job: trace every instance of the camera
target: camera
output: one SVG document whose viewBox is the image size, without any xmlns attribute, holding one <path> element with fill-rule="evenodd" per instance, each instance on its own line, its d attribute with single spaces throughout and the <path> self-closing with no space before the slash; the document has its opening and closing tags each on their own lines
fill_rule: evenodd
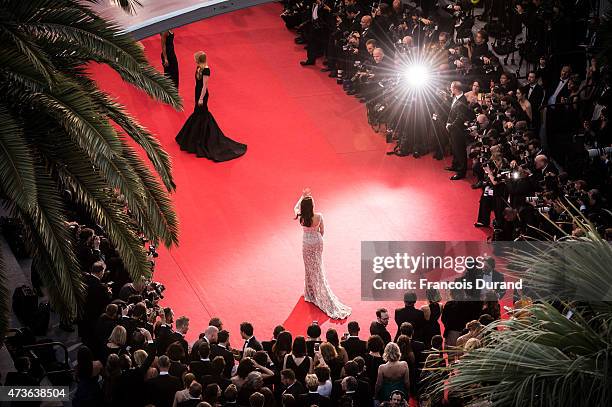
<svg viewBox="0 0 612 407">
<path fill-rule="evenodd" d="M 456 44 L 461 45 L 467 45 L 472 43 L 473 39 L 471 37 L 467 37 L 465 38 L 457 38 L 455 41 Z"/>
</svg>

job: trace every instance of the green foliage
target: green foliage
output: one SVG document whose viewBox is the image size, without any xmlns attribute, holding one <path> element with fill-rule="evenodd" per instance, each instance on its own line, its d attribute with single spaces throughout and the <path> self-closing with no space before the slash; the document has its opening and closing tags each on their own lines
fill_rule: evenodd
<svg viewBox="0 0 612 407">
<path fill-rule="evenodd" d="M 93 81 L 87 70 L 89 63 L 107 64 L 124 79 L 150 97 L 179 109 L 182 103 L 173 83 L 149 65 L 141 48 L 130 36 L 96 15 L 83 2 L 76 0 L 0 0 L 0 177 L 0 195 L 6 198 L 10 210 L 23 221 L 36 265 L 47 288 L 54 308 L 66 321 L 76 318 L 84 295 L 80 267 L 74 254 L 73 239 L 67 228 L 66 208 L 60 192 L 68 189 L 95 222 L 105 229 L 134 280 L 150 276 L 150 266 L 138 235 L 141 231 L 150 239 L 170 246 L 178 243 L 178 223 L 169 195 L 175 188 L 171 173 L 170 159 L 156 138 L 127 113 L 125 109 Z M 134 0 L 119 0 L 120 6 L 132 13 L 139 4 Z M 115 198 L 124 195 L 133 218 L 129 217 Z M 144 150 L 153 170 L 134 148 L 135 144 Z M 4 286 L 3 268 L 0 263 L 0 291 Z M 0 337 L 5 323 L 6 319 L 0 319 Z"/>
</svg>

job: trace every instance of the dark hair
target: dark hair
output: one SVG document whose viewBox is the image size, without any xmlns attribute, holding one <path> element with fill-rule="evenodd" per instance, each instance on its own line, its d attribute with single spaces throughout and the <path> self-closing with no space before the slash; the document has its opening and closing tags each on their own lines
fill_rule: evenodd
<svg viewBox="0 0 612 407">
<path fill-rule="evenodd" d="M 292 351 L 293 356 L 298 357 L 302 357 L 306 356 L 307 352 L 306 343 L 305 338 L 302 336 L 297 336 L 294 340 L 293 342 Z"/>
<path fill-rule="evenodd" d="M 217 317 L 212 317 L 209 322 L 209 326 L 214 326 L 218 328 L 219 329 L 221 329 L 222 323 L 221 319 Z"/>
<path fill-rule="evenodd" d="M 488 42 L 489 38 L 489 37 L 488 33 L 484 30 L 480 30 L 475 34 L 480 34 L 480 36 L 485 40 L 483 41 Z"/>
<path fill-rule="evenodd" d="M 252 336 L 254 331 L 253 326 L 251 323 L 247 322 L 242 322 L 240 325 L 240 331 L 249 336 Z"/>
<path fill-rule="evenodd" d="M 360 330 L 360 329 L 359 325 L 357 321 L 350 321 L 347 326 L 349 334 L 358 334 Z"/>
<path fill-rule="evenodd" d="M 400 350 L 401 356 L 401 360 L 405 361 L 412 367 L 415 363 L 415 355 L 412 346 L 410 338 L 406 335 L 401 334 L 397 340 L 397 344 Z"/>
<path fill-rule="evenodd" d="M 303 197 L 300 203 L 300 211 L 296 217 L 296 220 L 299 216 L 299 221 L 301 225 L 308 227 L 312 226 L 312 223 L 314 215 L 314 210 L 313 201 L 311 197 L 307 196 L 308 197 Z"/>
<path fill-rule="evenodd" d="M 272 348 L 272 352 L 278 361 L 280 357 L 285 355 L 281 353 L 283 352 L 287 353 L 291 352 L 292 344 L 292 334 L 288 331 L 284 331 L 278 334 L 277 339 Z"/>
<path fill-rule="evenodd" d="M 274 328 L 273 333 L 273 338 L 276 339 L 281 332 L 285 331 L 285 329 L 282 325 L 278 325 Z"/>
<path fill-rule="evenodd" d="M 365 365 L 365 360 L 362 356 L 358 356 L 353 359 L 353 360 L 358 366 L 359 367 L 359 371 L 361 371 L 364 369 Z"/>
<path fill-rule="evenodd" d="M 371 335 L 367 342 L 367 350 L 370 352 L 382 352 L 384 348 L 385 345 L 383 340 L 382 339 L 379 335 Z"/>
<path fill-rule="evenodd" d="M 220 330 L 217 336 L 218 343 L 226 343 L 229 338 L 229 332 L 226 330 Z"/>
<path fill-rule="evenodd" d="M 409 337 L 412 337 L 414 332 L 414 328 L 412 324 L 408 322 L 403 322 L 400 326 L 399 330 L 401 335 L 405 335 Z"/>
<path fill-rule="evenodd" d="M 245 379 L 248 375 L 250 373 L 255 370 L 255 366 L 252 360 L 250 359 L 242 359 L 239 363 L 237 368 L 236 373 L 240 378 Z"/>
<path fill-rule="evenodd" d="M 204 340 L 199 344 L 198 351 L 200 358 L 205 359 L 209 357 L 210 355 L 210 344 L 206 341 Z"/>
<path fill-rule="evenodd" d="M 317 366 L 314 370 L 314 372 L 320 382 L 325 382 L 330 379 L 330 376 L 331 372 L 329 367 L 325 365 L 319 365 L 321 366 Z"/>
<path fill-rule="evenodd" d="M 217 402 L 218 398 L 219 389 L 220 389 L 219 385 L 215 383 L 211 383 L 206 386 L 205 391 L 204 389 L 203 400 L 204 400 L 213 404 Z"/>
<path fill-rule="evenodd" d="M 431 339 L 431 347 L 440 350 L 442 350 L 443 342 L 443 337 L 440 335 L 434 335 Z"/>
<path fill-rule="evenodd" d="M 218 356 L 213 359 L 212 364 L 211 362 L 213 372 L 217 374 L 221 375 L 225 368 L 226 364 L 225 360 L 222 356 Z"/>
<path fill-rule="evenodd" d="M 169 356 L 163 355 L 159 357 L 157 363 L 159 368 L 168 368 L 170 365 L 170 361 L 168 357 Z"/>
<path fill-rule="evenodd" d="M 354 361 L 348 361 L 344 366 L 344 371 L 346 376 L 357 376 L 359 372 L 359 368 L 358 364 Z"/>
<path fill-rule="evenodd" d="M 172 360 L 177 361 L 181 361 L 185 359 L 185 352 L 183 347 L 178 342 L 174 342 L 169 345 L 166 350 L 165 354 Z"/>
<path fill-rule="evenodd" d="M 24 356 L 16 358 L 14 365 L 16 370 L 19 372 L 26 372 L 30 370 L 31 363 L 29 357 L 25 356 Z"/>
<path fill-rule="evenodd" d="M 283 369 L 281 372 L 281 377 L 284 378 L 291 380 L 295 380 L 296 378 L 294 371 L 291 369 Z"/>
<path fill-rule="evenodd" d="M 312 338 L 317 338 L 321 336 L 321 329 L 319 325 L 317 324 L 311 324 L 307 329 L 307 335 Z"/>
<path fill-rule="evenodd" d="M 336 330 L 332 328 L 331 328 L 327 330 L 326 335 L 326 341 L 330 343 L 338 350 L 340 344 L 339 342 L 339 338 L 338 334 Z"/>
<path fill-rule="evenodd" d="M 380 308 L 376 310 L 376 317 L 379 318 L 380 318 L 383 313 L 388 313 L 388 310 L 385 308 Z"/>
<path fill-rule="evenodd" d="M 253 357 L 253 361 L 254 359 L 258 364 L 263 366 L 267 365 L 268 361 L 268 355 L 266 351 L 260 350 L 255 353 Z"/>
</svg>

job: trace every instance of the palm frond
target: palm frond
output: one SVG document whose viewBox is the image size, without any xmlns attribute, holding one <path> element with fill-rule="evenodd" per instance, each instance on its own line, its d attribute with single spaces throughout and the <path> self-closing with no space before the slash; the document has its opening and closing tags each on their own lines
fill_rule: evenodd
<svg viewBox="0 0 612 407">
<path fill-rule="evenodd" d="M 36 205 L 37 191 L 34 167 L 27 142 L 24 138 L 21 128 L 9 112 L 5 105 L 0 104 L 0 190 L 8 197 L 16 202 L 22 207 L 26 208 Z"/>
<path fill-rule="evenodd" d="M 124 148 L 124 157 L 134 170 L 139 177 L 144 187 L 144 210 L 147 216 L 153 223 L 155 233 L 167 247 L 178 244 L 178 220 L 169 195 L 166 190 L 164 190 L 148 168 L 142 162 L 135 152 L 127 145 Z"/>
<path fill-rule="evenodd" d="M 9 299 L 9 294 L 7 278 L 6 271 L 6 267 L 3 256 L 3 249 L 0 243 L 0 348 L 2 347 L 6 333 L 9 327 L 10 310 Z"/>
<path fill-rule="evenodd" d="M 53 182 L 44 168 L 40 166 L 35 166 L 38 189 L 37 207 L 33 208 L 26 208 L 14 207 L 14 211 L 22 220 L 25 228 L 27 237 L 33 251 L 33 257 L 40 266 L 41 278 L 48 289 L 50 298 L 55 310 L 67 320 L 74 320 L 78 313 L 78 306 L 82 303 L 84 296 L 84 289 L 80 269 L 76 259 L 71 237 L 68 231 L 66 220 L 63 213 L 65 209 L 57 186 Z"/>
</svg>

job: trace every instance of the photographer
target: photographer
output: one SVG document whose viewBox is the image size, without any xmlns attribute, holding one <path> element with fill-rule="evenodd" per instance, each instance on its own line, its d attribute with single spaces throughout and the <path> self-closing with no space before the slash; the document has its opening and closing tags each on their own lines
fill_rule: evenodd
<svg viewBox="0 0 612 407">
<path fill-rule="evenodd" d="M 329 35 L 329 22 L 331 9 L 325 0 L 315 0 L 312 7 L 311 18 L 307 31 L 308 33 L 307 37 L 308 39 L 307 59 L 304 61 L 300 61 L 301 66 L 313 65 L 315 64 L 316 58 L 323 55 L 325 46 Z"/>
<path fill-rule="evenodd" d="M 474 224 L 475 227 L 488 227 L 490 223 L 490 215 L 493 210 L 496 219 L 502 219 L 503 210 L 507 207 L 506 180 L 507 176 L 510 172 L 510 167 L 508 162 L 503 156 L 499 145 L 490 146 L 490 157 L 486 159 L 486 153 L 479 160 L 485 175 L 482 184 L 483 193 L 480 199 L 477 223 Z"/>
</svg>

